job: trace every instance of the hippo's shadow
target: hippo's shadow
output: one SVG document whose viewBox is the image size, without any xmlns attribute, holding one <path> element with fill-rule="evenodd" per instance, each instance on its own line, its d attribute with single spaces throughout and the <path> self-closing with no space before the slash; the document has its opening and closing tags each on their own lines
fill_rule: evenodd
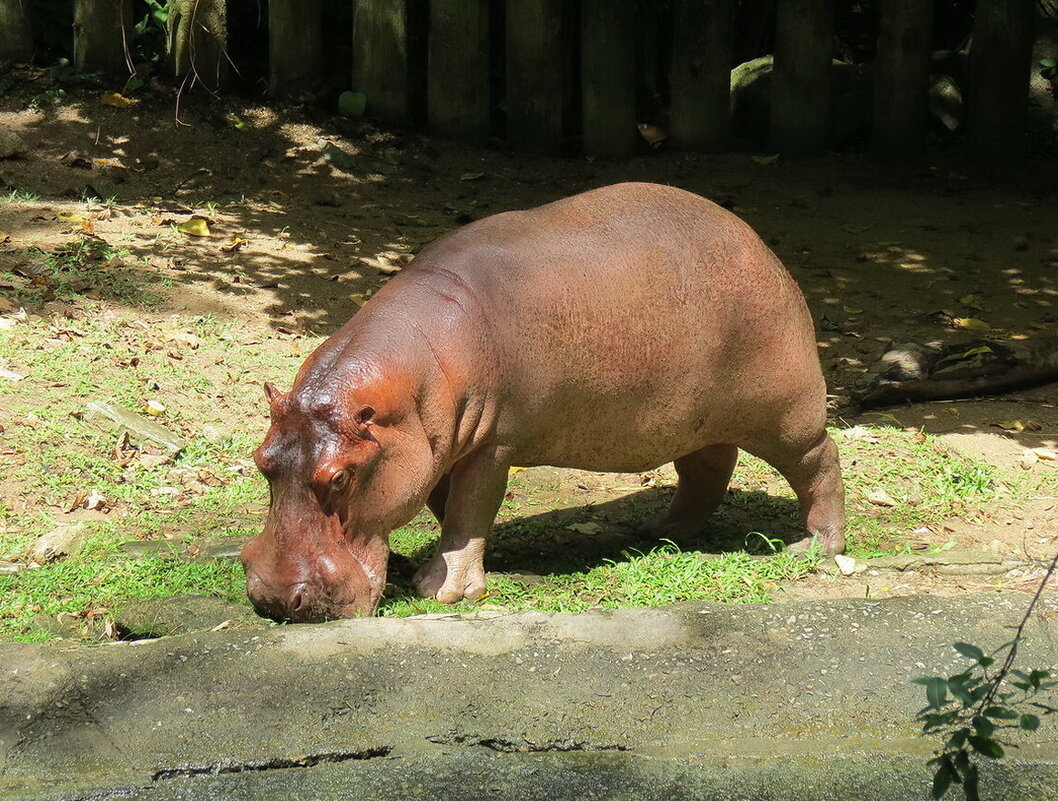
<svg viewBox="0 0 1058 801">
<path fill-rule="evenodd" d="M 512 516 L 510 511 L 502 511 L 497 524 L 493 527 L 485 558 L 485 570 L 496 573 L 568 574 L 585 572 L 611 561 L 624 561 L 630 551 L 646 553 L 662 544 L 661 540 L 640 530 L 639 525 L 645 518 L 665 512 L 673 491 L 671 487 L 645 489 L 611 501 L 548 511 L 538 514 Z M 682 550 L 712 553 L 739 551 L 768 554 L 774 550 L 770 541 L 795 542 L 804 537 L 798 505 L 794 500 L 756 492 L 733 491 L 729 493 L 725 501 L 699 533 L 675 542 Z M 408 555 L 411 561 L 420 564 L 430 558 L 436 545 L 436 540 L 421 546 Z"/>
</svg>

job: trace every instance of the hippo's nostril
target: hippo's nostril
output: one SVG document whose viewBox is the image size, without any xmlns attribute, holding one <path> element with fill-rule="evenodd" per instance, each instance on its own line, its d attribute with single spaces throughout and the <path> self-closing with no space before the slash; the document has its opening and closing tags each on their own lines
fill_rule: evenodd
<svg viewBox="0 0 1058 801">
<path fill-rule="evenodd" d="M 294 586 L 291 592 L 289 606 L 289 612 L 294 613 L 300 611 L 305 605 L 308 598 L 308 593 L 305 584 L 301 583 Z"/>
</svg>

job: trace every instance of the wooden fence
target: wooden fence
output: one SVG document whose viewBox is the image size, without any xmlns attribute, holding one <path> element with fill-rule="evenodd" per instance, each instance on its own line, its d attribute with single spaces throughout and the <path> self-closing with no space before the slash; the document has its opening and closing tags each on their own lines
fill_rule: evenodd
<svg viewBox="0 0 1058 801">
<path fill-rule="evenodd" d="M 322 43 L 326 3 L 353 3 L 347 35 L 352 43 L 350 87 L 367 95 L 366 115 L 388 125 L 425 127 L 436 134 L 480 145 L 499 135 L 522 149 L 551 153 L 568 150 L 571 139 L 589 154 L 623 159 L 643 147 L 636 124 L 642 122 L 642 86 L 665 86 L 664 123 L 675 148 L 712 152 L 730 147 L 730 80 L 738 0 L 267 0 L 267 26 L 229 29 L 226 0 L 174 0 L 170 5 L 169 61 L 177 77 L 190 75 L 212 89 L 223 88 L 230 72 L 233 38 L 268 35 L 268 88 L 272 96 L 297 95 L 333 66 Z M 836 0 L 772 0 L 754 5 L 774 15 L 774 65 L 769 116 L 769 149 L 791 155 L 815 153 L 827 149 Z M 983 152 L 1010 146 L 1024 126 L 1032 44 L 1033 0 L 977 0 L 968 85 L 964 87 L 968 140 Z M 934 0 L 877 0 L 878 22 L 873 72 L 872 144 L 880 156 L 904 156 L 919 150 L 925 138 Z M 133 0 L 68 0 L 73 5 L 72 54 L 77 70 L 127 73 Z M 30 59 L 34 49 L 28 0 L 0 0 L 0 62 Z M 667 44 L 662 59 L 644 34 L 660 33 Z"/>
</svg>

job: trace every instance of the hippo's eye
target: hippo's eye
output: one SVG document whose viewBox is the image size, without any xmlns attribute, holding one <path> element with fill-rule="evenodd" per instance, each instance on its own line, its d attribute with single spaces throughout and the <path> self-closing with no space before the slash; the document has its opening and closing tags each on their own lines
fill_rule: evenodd
<svg viewBox="0 0 1058 801">
<path fill-rule="evenodd" d="M 345 487 L 349 479 L 349 474 L 347 470 L 343 469 L 334 473 L 329 481 L 331 488 L 337 490 Z"/>
</svg>

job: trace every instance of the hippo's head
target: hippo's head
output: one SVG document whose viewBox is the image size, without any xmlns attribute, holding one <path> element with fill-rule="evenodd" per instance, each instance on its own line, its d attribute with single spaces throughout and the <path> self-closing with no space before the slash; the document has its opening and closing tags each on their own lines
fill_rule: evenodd
<svg viewBox="0 0 1058 801">
<path fill-rule="evenodd" d="M 323 391 L 312 382 L 283 395 L 267 384 L 265 388 L 270 405 L 271 426 L 254 459 L 269 483 L 272 499 L 263 532 L 245 545 L 242 552 L 249 596 L 258 614 L 278 620 L 311 622 L 373 614 L 385 587 L 389 532 L 410 520 L 423 505 L 431 487 L 430 450 L 414 420 L 401 419 L 386 393 L 351 390 Z"/>
</svg>

